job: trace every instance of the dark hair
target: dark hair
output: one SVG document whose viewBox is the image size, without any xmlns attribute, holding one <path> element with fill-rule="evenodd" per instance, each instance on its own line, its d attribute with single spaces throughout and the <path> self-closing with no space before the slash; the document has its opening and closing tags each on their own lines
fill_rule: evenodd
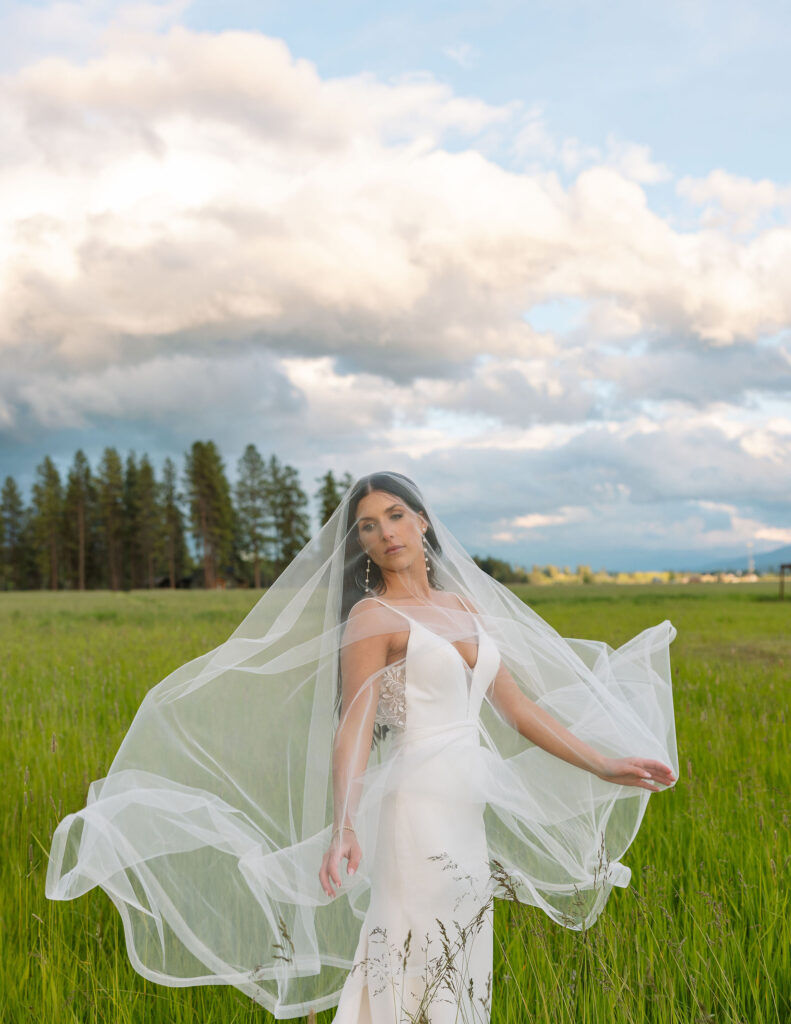
<svg viewBox="0 0 791 1024">
<path fill-rule="evenodd" d="M 383 471 L 362 477 L 355 483 L 349 496 L 345 540 L 343 589 L 341 608 L 341 622 L 345 623 L 351 610 L 357 602 L 366 597 L 366 557 L 360 545 L 356 526 L 358 506 L 363 497 L 376 491 L 383 491 L 397 497 L 414 511 L 422 514 L 428 523 L 425 535 L 430 558 L 441 551 L 434 529 L 424 508 L 422 497 L 417 487 L 409 478 L 395 472 Z M 382 593 L 383 579 L 379 566 L 371 560 L 367 583 L 373 592 Z M 374 723 L 372 749 L 388 734 L 389 727 L 380 723 Z M 338 684 L 334 711 L 340 717 L 342 701 L 342 677 L 339 652 Z M 429 586 L 439 590 L 433 573 L 429 574 Z"/>
<path fill-rule="evenodd" d="M 357 508 L 363 497 L 376 491 L 382 491 L 396 496 L 414 511 L 422 514 L 428 523 L 425 535 L 430 557 L 439 554 L 441 550 L 433 527 L 428 517 L 418 487 L 408 478 L 396 472 L 382 471 L 362 477 L 354 485 L 349 498 L 346 527 L 343 592 L 341 610 L 341 621 L 345 622 L 353 606 L 366 595 L 366 556 L 360 545 L 355 525 Z M 368 575 L 370 589 L 376 593 L 382 593 L 383 579 L 380 568 L 372 559 Z M 429 574 L 429 585 L 436 589 L 437 585 Z"/>
</svg>

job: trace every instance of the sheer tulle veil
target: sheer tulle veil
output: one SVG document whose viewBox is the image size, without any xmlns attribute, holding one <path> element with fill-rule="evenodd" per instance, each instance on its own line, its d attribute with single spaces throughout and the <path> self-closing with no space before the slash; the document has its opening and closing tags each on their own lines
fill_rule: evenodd
<svg viewBox="0 0 791 1024">
<path fill-rule="evenodd" d="M 393 632 L 392 614 L 365 596 L 376 592 L 381 578 L 362 551 L 355 514 L 361 493 L 384 491 L 425 517 L 430 586 L 461 597 L 471 613 L 433 609 L 430 627 L 438 642 L 474 639 L 484 629 L 494 640 L 503 663 L 523 691 L 573 733 L 605 755 L 655 757 L 678 771 L 669 659 L 675 629 L 668 621 L 649 627 L 617 650 L 600 641 L 565 639 L 510 591 L 482 571 L 458 543 L 412 482 L 397 473 L 378 473 L 359 481 L 345 494 L 337 510 L 222 644 L 176 669 L 147 693 L 105 778 L 91 784 L 85 808 L 62 819 L 53 837 L 46 887 L 50 899 L 72 899 L 99 885 L 122 914 L 130 960 L 141 975 L 167 985 L 228 984 L 236 986 L 282 1019 L 333 1006 L 350 968 L 370 894 L 380 807 L 405 770 L 404 759 L 426 756 L 397 747 L 391 730 L 377 724 L 372 734 L 350 724 L 372 717 L 351 714 L 339 701 L 343 647 L 375 633 Z M 614 886 L 627 886 L 631 870 L 620 861 L 642 822 L 650 791 L 608 783 L 524 740 L 486 700 L 479 721 L 480 746 L 458 772 L 458 786 L 484 805 L 489 856 L 509 874 L 519 898 L 540 908 L 560 925 L 578 930 L 595 922 Z M 337 810 L 337 778 L 333 787 L 333 751 L 340 740 L 364 750 L 365 771 L 347 783 L 345 794 L 363 852 L 362 862 L 334 900 L 323 891 L 318 876 Z M 355 699 L 372 710 L 377 703 L 382 669 L 376 670 Z M 415 613 L 427 616 L 416 598 Z"/>
</svg>

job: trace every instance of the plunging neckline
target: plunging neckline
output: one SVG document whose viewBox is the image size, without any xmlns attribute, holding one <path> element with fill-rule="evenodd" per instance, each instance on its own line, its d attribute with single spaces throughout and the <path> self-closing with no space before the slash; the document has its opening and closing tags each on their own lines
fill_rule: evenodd
<svg viewBox="0 0 791 1024">
<path fill-rule="evenodd" d="M 465 668 L 470 672 L 472 681 L 481 661 L 481 642 L 482 634 L 474 615 L 466 609 L 462 609 L 472 616 L 476 629 L 477 651 L 475 664 L 471 666 L 453 642 L 430 629 L 414 617 L 410 616 L 399 608 L 377 597 L 372 598 L 384 606 L 393 610 L 402 615 L 410 624 L 403 660 L 405 665 L 408 657 L 412 638 L 412 626 L 416 625 L 432 635 L 442 640 L 452 648 L 461 660 Z M 395 666 L 403 659 L 399 659 L 385 667 Z"/>
</svg>

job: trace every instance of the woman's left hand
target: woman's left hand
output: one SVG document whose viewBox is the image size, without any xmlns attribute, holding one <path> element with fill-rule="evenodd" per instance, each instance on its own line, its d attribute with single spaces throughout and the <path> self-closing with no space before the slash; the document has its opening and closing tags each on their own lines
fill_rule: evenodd
<svg viewBox="0 0 791 1024">
<path fill-rule="evenodd" d="M 659 761 L 640 757 L 626 757 L 621 759 L 606 758 L 600 770 L 596 772 L 599 778 L 615 784 L 648 789 L 654 792 L 660 792 L 659 787 L 655 783 L 666 787 L 672 785 L 676 780 L 671 768 Z"/>
</svg>

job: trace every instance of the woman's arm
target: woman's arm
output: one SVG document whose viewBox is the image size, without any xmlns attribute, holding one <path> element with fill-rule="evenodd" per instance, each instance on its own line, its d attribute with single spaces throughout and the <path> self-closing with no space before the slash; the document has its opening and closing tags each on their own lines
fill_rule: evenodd
<svg viewBox="0 0 791 1024">
<path fill-rule="evenodd" d="M 551 754 L 577 767 L 587 770 L 602 779 L 616 784 L 635 786 L 656 792 L 660 789 L 653 782 L 667 786 L 675 781 L 672 770 L 662 762 L 640 757 L 608 758 L 574 735 L 551 715 L 524 694 L 502 661 L 497 674 L 487 693 L 487 697 L 506 722 L 527 739 Z"/>
<path fill-rule="evenodd" d="M 379 694 L 378 674 L 386 665 L 388 636 L 376 635 L 345 645 L 341 654 L 342 698 L 340 720 L 334 739 L 332 759 L 334 804 L 334 828 L 353 825 L 360 794 L 357 781 L 364 773 L 370 755 L 374 723 Z"/>
<path fill-rule="evenodd" d="M 347 859 L 347 874 L 352 875 L 361 861 L 361 851 L 354 828 L 354 820 L 361 793 L 361 778 L 365 771 L 370 754 L 379 690 L 377 674 L 385 666 L 388 650 L 388 635 L 382 632 L 347 643 L 351 631 L 347 627 L 341 657 L 342 700 L 339 724 L 335 736 L 332 755 L 332 767 L 334 810 L 333 832 L 329 848 L 324 856 L 319 874 L 321 885 L 330 897 L 336 896 L 330 881 L 341 887 L 339 868 L 341 860 Z"/>
</svg>

